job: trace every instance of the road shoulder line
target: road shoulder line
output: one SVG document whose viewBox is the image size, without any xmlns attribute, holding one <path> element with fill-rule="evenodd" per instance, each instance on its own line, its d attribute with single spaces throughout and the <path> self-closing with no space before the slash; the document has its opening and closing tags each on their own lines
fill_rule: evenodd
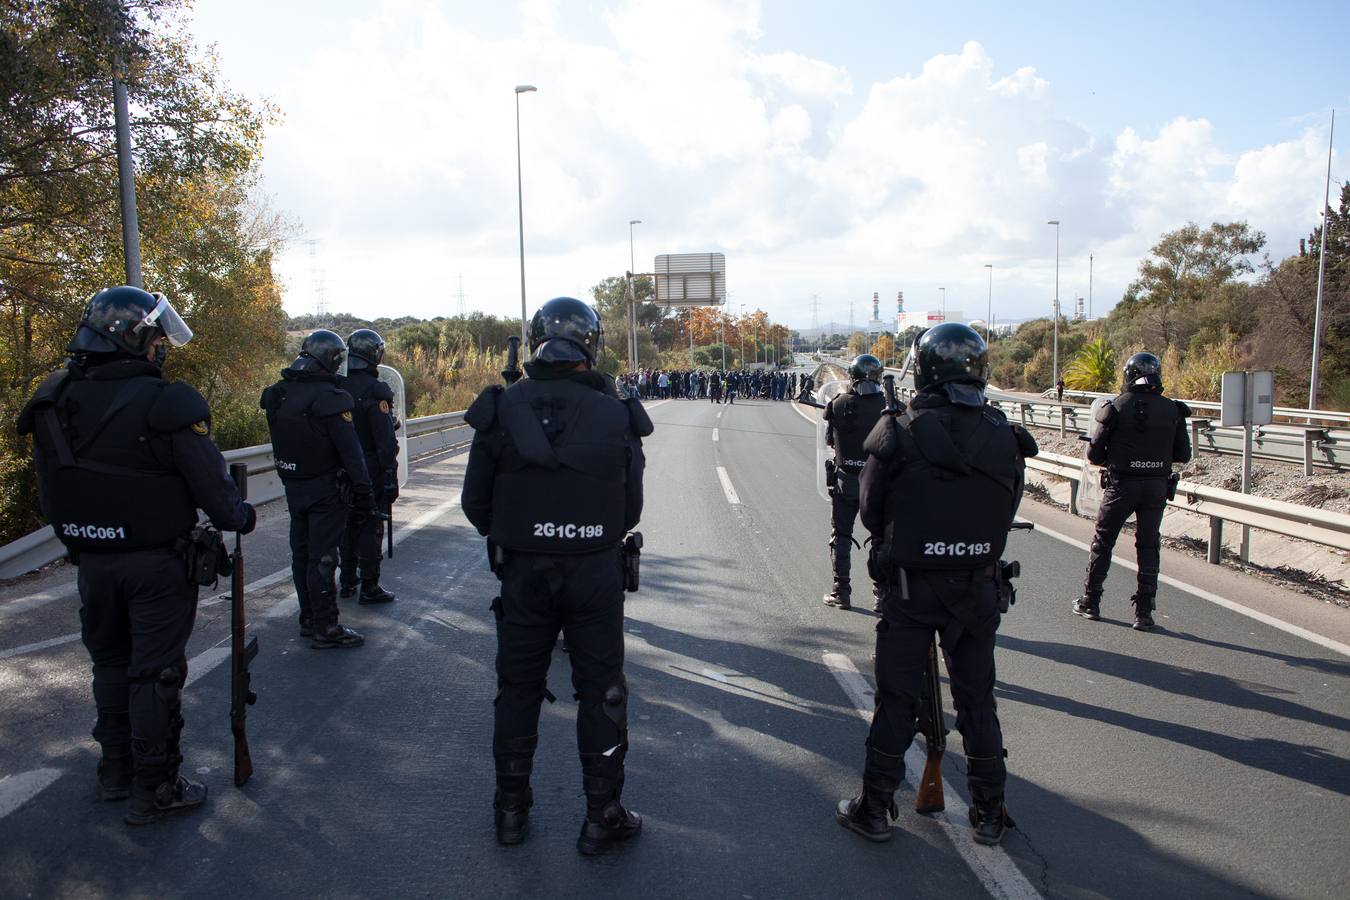
<svg viewBox="0 0 1350 900">
<path fill-rule="evenodd" d="M 991 897 L 1012 900 L 1040 900 L 1041 896 L 1001 846 L 989 847 L 977 845 L 968 822 L 969 807 L 944 777 L 945 811 L 930 815 L 940 826 L 957 851 Z M 826 651 L 822 656 L 824 664 L 839 683 L 861 718 L 870 723 L 874 704 L 872 689 L 847 656 Z M 905 755 L 906 770 L 911 778 L 924 770 L 925 754 L 912 742 Z"/>
</svg>

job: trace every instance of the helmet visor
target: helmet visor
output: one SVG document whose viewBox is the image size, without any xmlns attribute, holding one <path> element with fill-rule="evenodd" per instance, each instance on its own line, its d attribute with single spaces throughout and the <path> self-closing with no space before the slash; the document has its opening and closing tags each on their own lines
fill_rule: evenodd
<svg viewBox="0 0 1350 900">
<path fill-rule="evenodd" d="M 137 333 L 149 328 L 158 328 L 174 348 L 181 347 L 192 341 L 193 332 L 177 312 L 169 300 L 164 294 L 157 292 L 151 295 L 158 301 L 155 306 L 132 330 Z"/>
</svg>

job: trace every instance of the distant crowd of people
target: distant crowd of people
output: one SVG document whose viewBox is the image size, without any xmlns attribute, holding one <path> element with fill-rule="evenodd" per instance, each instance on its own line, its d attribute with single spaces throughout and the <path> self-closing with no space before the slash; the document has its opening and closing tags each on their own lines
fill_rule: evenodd
<svg viewBox="0 0 1350 900">
<path fill-rule="evenodd" d="M 752 371 L 711 369 L 669 370 L 642 369 L 635 372 L 621 373 L 617 379 L 630 393 L 645 399 L 687 399 L 734 403 L 737 398 L 745 399 L 790 400 L 809 388 L 810 376 L 795 372 Z"/>
</svg>

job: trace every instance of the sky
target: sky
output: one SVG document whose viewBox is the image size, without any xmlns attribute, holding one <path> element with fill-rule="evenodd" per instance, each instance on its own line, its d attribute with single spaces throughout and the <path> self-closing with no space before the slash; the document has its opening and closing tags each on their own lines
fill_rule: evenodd
<svg viewBox="0 0 1350 900">
<path fill-rule="evenodd" d="M 278 262 L 289 313 L 313 312 L 321 292 L 328 309 L 369 317 L 454 315 L 461 307 L 518 316 L 521 303 L 515 85 L 536 84 L 538 91 L 519 95 L 521 191 L 527 306 L 561 294 L 588 297 L 592 284 L 630 268 L 630 219 L 637 271 L 649 272 L 658 253 L 724 252 L 730 308 L 760 308 L 792 326 L 868 320 L 873 291 L 889 319 L 900 291 L 908 311 L 939 308 L 944 287 L 948 310 L 1012 321 L 1050 313 L 1057 283 L 1064 310 L 1091 290 L 1093 314 L 1103 315 L 1118 299 L 1161 234 L 1186 223 L 1243 220 L 1266 234 L 1272 257 L 1289 256 L 1318 222 L 1326 174 L 1330 113 L 1339 110 L 1332 180 L 1349 179 L 1350 61 L 1337 38 L 1350 32 L 1350 4 L 1339 2 L 940 3 L 742 0 L 534 0 L 493 3 L 419 0 L 197 0 L 188 25 L 202 47 L 213 45 L 231 88 L 278 105 L 283 115 L 266 137 L 260 191 L 299 228 L 296 240 Z"/>
</svg>

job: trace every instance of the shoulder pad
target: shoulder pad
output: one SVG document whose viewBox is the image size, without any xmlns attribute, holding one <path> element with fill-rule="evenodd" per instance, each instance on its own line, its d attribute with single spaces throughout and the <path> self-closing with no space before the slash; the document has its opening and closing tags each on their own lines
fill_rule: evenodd
<svg viewBox="0 0 1350 900">
<path fill-rule="evenodd" d="M 864 442 L 863 447 L 867 453 L 884 460 L 894 457 L 899 449 L 899 439 L 895 421 L 896 417 L 891 415 L 883 415 L 874 426 Z"/>
<path fill-rule="evenodd" d="M 204 433 L 208 425 L 204 424 L 200 430 L 196 429 L 197 423 L 210 423 L 210 410 L 204 398 L 195 388 L 184 382 L 169 382 L 162 385 L 148 412 L 147 423 L 152 430 L 165 433 L 177 431 L 192 426 L 200 433 Z"/>
<path fill-rule="evenodd" d="M 640 438 L 646 438 L 654 432 L 654 425 L 640 400 L 636 398 L 630 398 L 624 402 L 629 414 L 630 428 Z"/>
<path fill-rule="evenodd" d="M 1105 424 L 1109 423 L 1119 412 L 1113 402 L 1108 404 L 1104 404 L 1098 408 L 1094 416 L 1095 420 L 1100 423 Z"/>
<path fill-rule="evenodd" d="M 379 401 L 385 401 L 392 402 L 394 398 L 392 389 L 388 383 L 377 380 L 369 393 L 369 398 Z"/>
<path fill-rule="evenodd" d="M 1189 406 L 1184 401 L 1178 400 L 1173 400 L 1177 408 L 1177 412 L 1180 417 L 1185 418 L 1191 416 L 1192 412 Z"/>
<path fill-rule="evenodd" d="M 57 393 L 69 375 L 69 370 L 64 368 L 50 374 L 41 382 L 33 395 L 20 413 L 16 423 L 17 430 L 20 435 L 26 435 L 32 433 L 34 429 L 34 416 L 37 408 L 54 402 Z"/>
<path fill-rule="evenodd" d="M 1028 458 L 1037 456 L 1039 452 L 1039 448 L 1037 443 L 1029 431 L 1018 423 L 1012 423 L 1013 432 L 1016 439 L 1019 450 L 1023 458 Z"/>
<path fill-rule="evenodd" d="M 350 393 L 337 387 L 330 387 L 320 392 L 311 404 L 310 409 L 313 414 L 322 417 L 328 417 L 353 410 L 355 403 Z"/>
<path fill-rule="evenodd" d="M 498 399 L 504 390 L 503 386 L 494 384 L 483 389 L 466 411 L 465 416 L 465 422 L 478 431 L 487 431 L 494 427 L 496 420 Z"/>
<path fill-rule="evenodd" d="M 259 407 L 263 409 L 272 409 L 280 405 L 280 399 L 278 385 L 275 384 L 263 390 L 260 396 Z"/>
</svg>

